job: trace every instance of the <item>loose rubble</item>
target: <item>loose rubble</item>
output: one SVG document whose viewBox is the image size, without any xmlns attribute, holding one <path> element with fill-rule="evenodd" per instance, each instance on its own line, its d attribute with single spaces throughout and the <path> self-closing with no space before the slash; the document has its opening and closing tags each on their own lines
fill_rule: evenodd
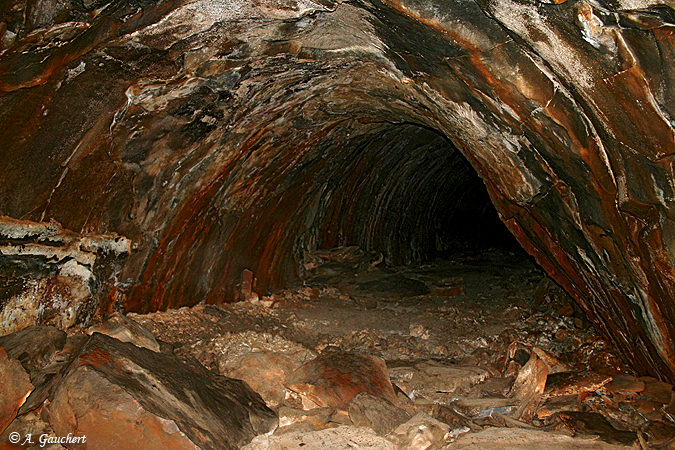
<svg viewBox="0 0 675 450">
<path fill-rule="evenodd" d="M 250 449 L 329 448 L 426 449 L 459 448 L 671 448 L 675 443 L 675 396 L 672 385 L 650 377 L 639 377 L 614 357 L 609 346 L 588 327 L 572 303 L 534 267 L 517 261 L 517 256 L 495 252 L 480 256 L 471 254 L 417 268 L 384 268 L 358 252 L 359 263 L 343 263 L 352 275 L 340 277 L 336 267 L 307 278 L 305 284 L 270 297 L 220 306 L 204 305 L 143 315 L 114 314 L 87 330 L 71 329 L 67 334 L 52 327 L 32 327 L 0 338 L 0 367 L 16 381 L 0 381 L 2 403 L 0 438 L 6 444 L 9 431 L 39 430 L 52 437 L 71 433 L 88 436 L 85 448 L 106 448 L 113 444 L 132 447 L 154 442 L 164 448 L 245 448 Z M 374 294 L 373 286 L 390 282 L 393 274 L 430 286 L 428 290 L 398 290 L 390 286 L 381 297 Z M 448 272 L 461 281 L 465 293 L 456 296 L 438 295 L 431 287 L 448 282 Z M 478 273 L 474 264 L 479 258 L 491 258 L 502 272 L 494 276 Z M 368 278 L 368 289 L 361 293 L 362 277 Z M 552 294 L 542 302 L 542 286 Z"/>
</svg>

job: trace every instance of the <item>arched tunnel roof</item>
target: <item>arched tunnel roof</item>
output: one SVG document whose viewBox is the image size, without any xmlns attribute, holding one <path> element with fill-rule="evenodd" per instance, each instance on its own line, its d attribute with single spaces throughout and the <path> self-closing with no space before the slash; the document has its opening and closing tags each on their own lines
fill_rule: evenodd
<svg viewBox="0 0 675 450">
<path fill-rule="evenodd" d="M 673 73 L 674 56 L 673 9 L 659 1 L 396 0 L 331 1 L 277 0 L 270 1 L 166 0 L 158 2 L 85 2 L 43 10 L 30 6 L 1 12 L 0 97 L 1 172 L 0 213 L 12 218 L 45 223 L 53 219 L 75 233 L 116 233 L 132 242 L 133 251 L 97 276 L 94 289 L 101 308 L 115 301 L 126 310 L 145 311 L 198 303 L 227 301 L 244 268 L 255 272 L 259 290 L 277 289 L 297 274 L 304 250 L 351 234 L 367 245 L 388 246 L 390 257 L 404 261 L 421 257 L 430 247 L 420 225 L 453 205 L 452 183 L 430 183 L 456 175 L 460 181 L 469 166 L 478 173 L 504 223 L 536 261 L 583 306 L 589 316 L 637 367 L 673 381 L 675 372 L 675 274 L 673 270 Z M 356 212 L 370 208 L 373 213 L 362 217 Z M 404 215 L 411 224 L 390 219 Z"/>
</svg>

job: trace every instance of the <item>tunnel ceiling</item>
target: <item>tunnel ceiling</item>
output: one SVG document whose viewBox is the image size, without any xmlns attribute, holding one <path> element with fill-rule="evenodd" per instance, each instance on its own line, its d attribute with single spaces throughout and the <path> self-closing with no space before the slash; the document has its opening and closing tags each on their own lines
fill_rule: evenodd
<svg viewBox="0 0 675 450">
<path fill-rule="evenodd" d="M 76 235 L 124 236 L 132 250 L 117 265 L 89 280 L 101 309 L 112 302 L 134 312 L 231 299 L 244 269 L 253 270 L 260 292 L 280 287 L 297 274 L 305 249 L 351 241 L 382 249 L 401 262 L 426 257 L 449 208 L 468 213 L 457 186 L 469 182 L 454 145 L 481 177 L 498 212 L 519 243 L 585 308 L 589 316 L 640 370 L 675 380 L 675 299 L 673 196 L 675 20 L 671 3 L 652 0 L 571 1 L 477 0 L 296 1 L 292 0 L 34 1 L 4 1 L 0 13 L 0 147 L 0 214 L 27 222 L 33 231 L 53 219 Z M 82 257 L 69 267 L 94 260 Z"/>
</svg>

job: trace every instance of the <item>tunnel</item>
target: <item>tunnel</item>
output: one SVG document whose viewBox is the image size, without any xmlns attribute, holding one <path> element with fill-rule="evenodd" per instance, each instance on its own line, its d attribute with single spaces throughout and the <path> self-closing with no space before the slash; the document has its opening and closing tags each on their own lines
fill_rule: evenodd
<svg viewBox="0 0 675 450">
<path fill-rule="evenodd" d="M 0 11 L 0 174 L 2 334 L 40 323 L 86 327 L 110 312 L 147 313 L 239 301 L 244 279 L 257 296 L 268 296 L 303 282 L 312 252 L 352 246 L 381 255 L 381 267 L 414 267 L 463 252 L 498 248 L 536 262 L 637 373 L 675 382 L 675 296 L 673 195 L 675 22 L 672 7 L 661 1 L 396 0 L 144 1 L 16 2 Z"/>
<path fill-rule="evenodd" d="M 333 172 L 333 180 L 328 174 L 319 178 L 328 180 L 325 194 L 318 204 L 325 204 L 325 214 L 318 220 L 317 247 L 327 249 L 354 244 L 365 250 L 375 250 L 383 253 L 385 263 L 397 265 L 420 263 L 459 249 L 476 249 L 496 246 L 517 249 L 518 244 L 499 219 L 482 182 L 471 166 L 447 138 L 437 132 L 411 124 L 386 125 L 363 141 L 348 145 L 354 148 L 344 159 L 347 165 Z"/>
</svg>

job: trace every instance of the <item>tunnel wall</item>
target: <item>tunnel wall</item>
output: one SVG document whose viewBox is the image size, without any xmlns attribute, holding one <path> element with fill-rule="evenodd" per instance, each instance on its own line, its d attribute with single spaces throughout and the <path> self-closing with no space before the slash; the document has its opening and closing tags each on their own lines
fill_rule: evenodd
<svg viewBox="0 0 675 450">
<path fill-rule="evenodd" d="M 39 222 L 54 220 L 78 234 L 116 232 L 134 243 L 123 267 L 98 284 L 101 309 L 116 307 L 136 311 L 231 300 L 243 268 L 254 270 L 260 292 L 280 287 L 297 272 L 303 249 L 315 246 L 330 233 L 316 224 L 326 215 L 325 186 L 318 176 L 348 171 L 338 146 L 380 131 L 383 124 L 413 123 L 443 133 L 465 156 L 483 180 L 496 209 L 519 242 L 584 308 L 591 319 L 639 370 L 673 380 L 675 367 L 675 317 L 673 257 L 673 73 L 674 56 L 673 9 L 658 1 L 568 1 L 550 3 L 506 0 L 316 2 L 283 0 L 254 2 L 182 1 L 170 0 L 150 3 L 130 1 L 81 3 L 13 2 L 0 18 L 3 49 L 0 55 L 1 215 Z M 415 255 L 402 248 L 396 251 L 404 259 Z M 389 222 L 384 210 L 380 227 Z"/>
</svg>

